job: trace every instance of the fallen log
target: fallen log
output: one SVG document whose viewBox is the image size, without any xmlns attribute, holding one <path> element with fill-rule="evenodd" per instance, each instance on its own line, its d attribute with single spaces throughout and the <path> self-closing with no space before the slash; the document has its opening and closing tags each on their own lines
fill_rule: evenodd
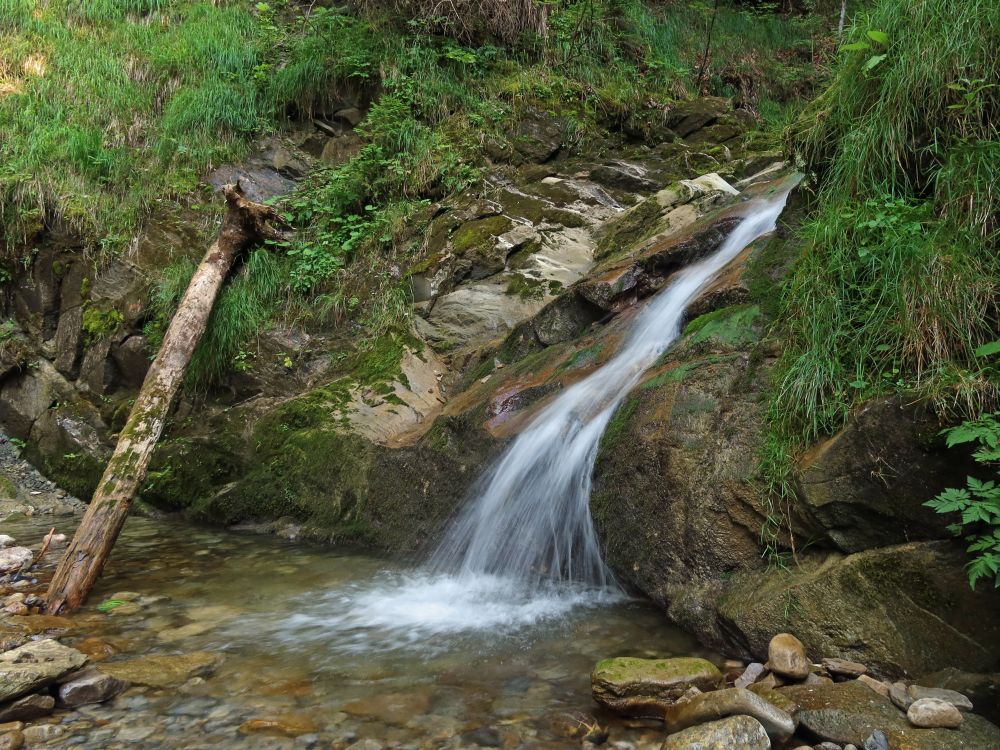
<svg viewBox="0 0 1000 750">
<path fill-rule="evenodd" d="M 198 266 L 165 335 L 159 351 L 146 376 L 128 419 L 81 523 L 60 562 L 47 592 L 46 611 L 51 614 L 77 609 L 82 604 L 100 575 L 128 515 L 131 503 L 144 478 L 152 452 L 162 432 L 193 353 L 204 332 L 217 296 L 236 259 L 247 247 L 279 236 L 272 225 L 282 223 L 273 208 L 247 200 L 237 184 L 223 187 L 227 207 L 218 236 Z"/>
</svg>

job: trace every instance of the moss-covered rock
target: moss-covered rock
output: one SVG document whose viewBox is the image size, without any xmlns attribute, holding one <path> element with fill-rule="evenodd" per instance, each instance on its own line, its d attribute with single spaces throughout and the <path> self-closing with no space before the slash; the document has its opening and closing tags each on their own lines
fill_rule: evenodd
<svg viewBox="0 0 1000 750">
<path fill-rule="evenodd" d="M 663 659 L 646 659 L 627 657 L 621 657 L 598 661 L 591 675 L 593 697 L 598 703 L 615 711 L 630 715 L 662 718 L 664 708 L 693 687 L 703 691 L 714 690 L 722 681 L 722 675 L 716 666 L 704 659 L 690 657 Z"/>
</svg>

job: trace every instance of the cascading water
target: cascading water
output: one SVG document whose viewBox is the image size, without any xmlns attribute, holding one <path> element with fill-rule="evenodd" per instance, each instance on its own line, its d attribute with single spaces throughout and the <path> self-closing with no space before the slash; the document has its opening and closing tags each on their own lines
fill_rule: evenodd
<svg viewBox="0 0 1000 750">
<path fill-rule="evenodd" d="M 468 502 L 423 571 L 361 590 L 337 590 L 315 604 L 311 611 L 292 616 L 290 623 L 298 640 L 318 630 L 328 635 L 331 627 L 345 633 L 340 647 L 358 649 L 404 645 L 434 635 L 480 630 L 511 629 L 559 616 L 580 605 L 597 605 L 622 596 L 603 560 L 589 510 L 592 471 L 603 431 L 620 403 L 648 369 L 679 335 L 686 308 L 714 277 L 756 239 L 773 230 L 792 185 L 787 183 L 769 195 L 746 202 L 742 220 L 715 253 L 677 273 L 637 316 L 620 351 L 597 371 L 567 389 L 542 410 L 475 485 Z"/>
</svg>

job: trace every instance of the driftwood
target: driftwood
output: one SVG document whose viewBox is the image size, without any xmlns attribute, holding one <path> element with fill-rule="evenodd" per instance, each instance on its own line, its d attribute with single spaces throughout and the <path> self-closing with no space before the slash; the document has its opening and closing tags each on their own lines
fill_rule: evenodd
<svg viewBox="0 0 1000 750">
<path fill-rule="evenodd" d="M 218 236 L 197 268 L 166 333 L 159 351 L 147 374 L 125 426 L 81 523 L 58 566 L 47 593 L 46 611 L 51 614 L 79 608 L 101 573 L 129 512 L 130 505 L 144 478 L 152 452 L 161 434 L 193 353 L 204 332 L 216 298 L 236 259 L 247 247 L 278 235 L 271 223 L 281 223 L 273 208 L 246 200 L 237 184 L 223 187 L 227 208 Z"/>
</svg>

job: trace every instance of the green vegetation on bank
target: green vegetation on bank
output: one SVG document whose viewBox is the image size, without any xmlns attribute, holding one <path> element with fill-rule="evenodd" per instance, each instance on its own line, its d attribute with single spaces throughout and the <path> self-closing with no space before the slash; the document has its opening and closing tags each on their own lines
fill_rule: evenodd
<svg viewBox="0 0 1000 750">
<path fill-rule="evenodd" d="M 892 0 L 878 0 L 869 12 L 859 14 L 848 34 L 830 87 L 806 109 L 790 130 L 791 143 L 817 181 L 816 209 L 801 230 L 802 251 L 785 286 L 778 334 L 788 344 L 771 412 L 773 431 L 764 468 L 782 491 L 791 455 L 798 447 L 841 428 L 851 408 L 869 398 L 896 393 L 930 399 L 943 414 L 974 418 L 997 402 L 996 371 L 976 353 L 997 337 L 999 202 L 995 189 L 1000 175 L 1000 57 L 1000 6 L 987 0 L 915 0 L 902 7 Z"/>
</svg>

